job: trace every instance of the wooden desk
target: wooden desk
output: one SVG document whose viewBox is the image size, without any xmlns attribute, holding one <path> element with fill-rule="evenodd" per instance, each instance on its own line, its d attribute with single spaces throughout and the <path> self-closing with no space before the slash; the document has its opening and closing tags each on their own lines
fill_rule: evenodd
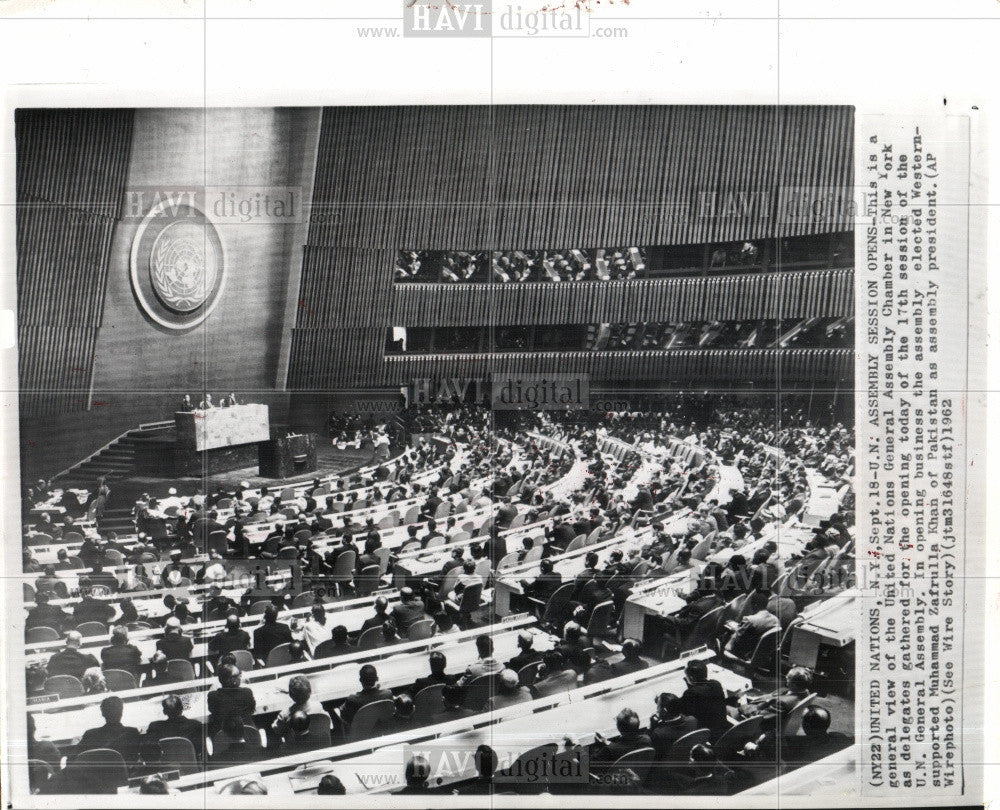
<svg viewBox="0 0 1000 810">
<path fill-rule="evenodd" d="M 358 631 L 366 619 L 374 615 L 374 600 L 380 595 L 387 599 L 391 610 L 399 597 L 398 591 L 381 591 L 371 596 L 324 604 L 327 614 L 327 626 L 331 629 L 340 624 L 345 625 L 351 633 Z M 207 652 L 207 641 L 224 627 L 225 619 L 183 626 L 184 633 L 195 642 L 192 658 L 203 657 Z M 129 641 L 140 649 L 146 661 L 155 653 L 156 641 L 163 636 L 162 627 L 129 632 Z M 50 656 L 64 646 L 64 640 L 37 643 L 29 646 L 32 651 L 25 663 L 46 662 Z M 279 620 L 293 625 L 309 618 L 312 607 L 282 610 Z M 109 645 L 107 637 L 85 637 L 80 650 L 99 656 L 100 650 Z M 241 617 L 241 627 L 251 635 L 263 622 L 263 615 Z M 293 636 L 301 638 L 303 632 L 293 629 Z"/>
<path fill-rule="evenodd" d="M 360 690 L 359 673 L 362 663 L 373 663 L 378 669 L 381 686 L 390 689 L 406 686 L 429 671 L 427 657 L 430 650 L 440 649 L 448 659 L 447 672 L 460 673 L 478 658 L 475 641 L 482 628 L 455 634 L 332 658 L 304 662 L 244 673 L 244 685 L 253 689 L 257 705 L 256 715 L 279 711 L 289 704 L 287 689 L 290 678 L 300 674 L 305 675 L 312 685 L 314 698 L 321 702 L 343 699 Z M 124 702 L 123 724 L 144 730 L 150 722 L 162 717 L 161 701 L 166 694 L 180 694 L 188 717 L 205 720 L 208 716 L 206 695 L 209 689 L 218 687 L 214 679 L 202 679 L 159 687 L 123 691 L 116 693 Z M 28 707 L 35 719 L 39 739 L 48 739 L 60 746 L 75 741 L 88 729 L 101 724 L 99 704 L 108 695 L 99 694 Z M 519 631 L 533 626 L 533 616 L 500 627 L 493 637 L 496 660 L 505 661 L 518 653 L 517 638 Z M 534 628 L 536 649 L 544 651 L 552 647 L 557 639 Z"/>
<path fill-rule="evenodd" d="M 634 708 L 643 718 L 653 711 L 655 697 L 664 691 L 680 694 L 684 691 L 683 670 L 687 660 L 677 660 L 625 676 L 513 706 L 497 712 L 487 712 L 450 722 L 309 753 L 309 764 L 300 769 L 304 756 L 298 755 L 182 777 L 171 785 L 180 791 L 199 790 L 257 773 L 268 783 L 291 784 L 296 793 L 313 793 L 321 777 L 329 772 L 339 777 L 349 794 L 384 792 L 399 788 L 402 783 L 387 781 L 402 773 L 408 758 L 423 752 L 432 752 L 432 781 L 445 785 L 475 776 L 473 751 L 481 744 L 489 744 L 498 754 L 502 767 L 533 746 L 554 742 L 562 748 L 566 734 L 582 745 L 593 743 L 593 733 L 598 730 L 608 737 L 616 736 L 615 717 L 623 707 Z M 730 694 L 740 694 L 751 687 L 751 681 L 710 664 L 708 677 L 718 679 Z M 705 651 L 693 657 L 710 658 Z M 440 756 L 443 751 L 453 752 L 451 756 Z"/>
<path fill-rule="evenodd" d="M 700 567 L 696 566 L 642 584 L 637 587 L 637 591 L 627 599 L 622 612 L 623 637 L 644 641 L 646 617 L 651 615 L 663 617 L 675 613 L 687 604 L 685 596 L 693 592 L 696 586 Z"/>
<path fill-rule="evenodd" d="M 608 561 L 611 552 L 617 549 L 628 550 L 634 547 L 638 547 L 651 532 L 648 528 L 637 532 L 627 527 L 611 538 L 576 550 L 549 558 L 553 563 L 554 571 L 560 573 L 564 584 L 571 581 L 585 568 L 587 555 L 592 552 L 597 553 L 602 564 Z M 514 566 L 495 575 L 494 610 L 498 616 L 506 616 L 512 612 L 510 601 L 511 595 L 523 595 L 522 580 L 533 580 L 540 572 L 540 567 L 538 562 Z"/>
<path fill-rule="evenodd" d="M 854 642 L 856 629 L 861 620 L 860 607 L 860 590 L 850 589 L 810 606 L 802 615 L 802 622 L 794 627 L 789 655 L 789 660 L 792 665 L 816 669 L 820 645 L 842 648 Z"/>
</svg>

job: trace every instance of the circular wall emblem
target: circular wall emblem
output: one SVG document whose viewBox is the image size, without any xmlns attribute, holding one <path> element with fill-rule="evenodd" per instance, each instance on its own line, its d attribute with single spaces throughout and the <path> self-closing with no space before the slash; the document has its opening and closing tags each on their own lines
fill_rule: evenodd
<svg viewBox="0 0 1000 810">
<path fill-rule="evenodd" d="M 150 318 L 162 326 L 178 330 L 190 328 L 204 321 L 220 298 L 225 276 L 225 260 L 223 248 L 217 229 L 202 211 L 190 205 L 161 202 L 152 208 L 140 224 L 132 246 L 130 268 L 133 291 L 141 307 Z"/>
</svg>

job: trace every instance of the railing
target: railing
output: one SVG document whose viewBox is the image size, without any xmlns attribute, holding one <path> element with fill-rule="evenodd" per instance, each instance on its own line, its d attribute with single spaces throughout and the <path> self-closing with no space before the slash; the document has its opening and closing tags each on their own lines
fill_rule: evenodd
<svg viewBox="0 0 1000 810">
<path fill-rule="evenodd" d="M 399 284 L 392 289 L 391 326 L 488 326 L 653 321 L 776 319 L 797 319 L 813 317 L 850 317 L 854 310 L 854 273 L 852 268 L 829 269 L 731 273 L 704 277 L 678 277 L 609 282 L 595 281 L 507 284 Z"/>
<path fill-rule="evenodd" d="M 405 385 L 415 378 L 530 374 L 589 375 L 592 380 L 615 382 L 653 380 L 671 385 L 720 383 L 730 387 L 773 387 L 779 383 L 797 385 L 832 385 L 853 379 L 854 351 L 848 348 L 825 349 L 753 349 L 604 351 L 510 352 L 385 356 L 383 370 L 386 385 Z"/>
<path fill-rule="evenodd" d="M 130 428 L 114 438 L 82 460 L 63 470 L 53 476 L 51 480 L 55 481 L 65 476 L 96 458 L 102 453 L 113 445 L 120 441 L 136 430 L 142 431 L 169 428 L 174 426 L 174 420 L 154 422 L 140 424 L 137 428 Z"/>
</svg>

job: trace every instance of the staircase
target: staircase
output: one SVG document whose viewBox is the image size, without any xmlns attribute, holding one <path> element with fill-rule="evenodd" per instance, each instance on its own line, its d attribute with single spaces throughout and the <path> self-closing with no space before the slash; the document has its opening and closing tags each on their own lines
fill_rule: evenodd
<svg viewBox="0 0 1000 810">
<path fill-rule="evenodd" d="M 81 462 L 55 476 L 53 480 L 63 487 L 78 487 L 93 490 L 98 480 L 104 476 L 114 492 L 113 481 L 131 475 L 134 470 L 136 440 L 146 438 L 173 428 L 174 423 L 169 421 L 143 424 L 136 429 L 124 433 Z M 114 531 L 120 534 L 134 532 L 134 524 L 130 508 L 114 508 L 113 502 L 106 507 L 99 523 L 99 530 L 103 533 Z"/>
<path fill-rule="evenodd" d="M 81 462 L 55 476 L 53 480 L 63 487 L 75 487 L 92 488 L 103 475 L 109 482 L 132 473 L 135 459 L 135 440 L 141 438 L 147 438 L 154 434 L 173 427 L 173 422 L 158 422 L 144 424 L 121 435 Z"/>
</svg>

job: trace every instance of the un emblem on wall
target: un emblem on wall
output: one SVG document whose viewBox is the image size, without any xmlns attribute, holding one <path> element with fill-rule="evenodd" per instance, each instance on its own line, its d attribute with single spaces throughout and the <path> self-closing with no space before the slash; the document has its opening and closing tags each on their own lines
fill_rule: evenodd
<svg viewBox="0 0 1000 810">
<path fill-rule="evenodd" d="M 225 274 L 225 259 L 222 243 L 215 225 L 197 208 L 190 205 L 161 202 L 150 210 L 140 225 L 133 242 L 130 267 L 133 290 L 142 309 L 157 324 L 175 330 L 187 329 L 204 321 L 217 303 L 221 295 Z"/>
</svg>

